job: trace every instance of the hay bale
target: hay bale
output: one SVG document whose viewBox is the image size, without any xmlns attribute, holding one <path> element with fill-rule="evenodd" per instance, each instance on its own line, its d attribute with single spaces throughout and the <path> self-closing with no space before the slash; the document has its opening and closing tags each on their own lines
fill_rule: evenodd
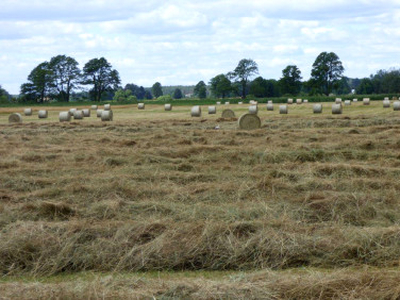
<svg viewBox="0 0 400 300">
<path fill-rule="evenodd" d="M 33 111 L 32 112 L 32 108 L 25 108 L 24 111 L 24 115 L 27 116 L 31 116 Z"/>
<path fill-rule="evenodd" d="M 216 106 L 208 106 L 208 114 L 216 114 Z"/>
<path fill-rule="evenodd" d="M 14 113 L 9 116 L 8 121 L 10 123 L 22 123 L 22 117 L 20 113 Z"/>
<path fill-rule="evenodd" d="M 172 109 L 172 105 L 170 104 L 165 104 L 164 107 L 165 111 L 171 111 Z"/>
<path fill-rule="evenodd" d="M 194 117 L 201 117 L 201 107 L 199 106 L 193 106 L 191 109 L 191 116 Z"/>
<path fill-rule="evenodd" d="M 363 98 L 363 105 L 370 105 L 370 98 Z"/>
<path fill-rule="evenodd" d="M 96 112 L 98 118 L 101 118 L 101 115 L 104 110 L 100 109 L 99 108 Z"/>
<path fill-rule="evenodd" d="M 252 114 L 248 113 L 243 115 L 239 118 L 238 123 L 240 129 L 248 130 L 257 129 L 261 127 L 261 121 L 259 117 L 255 114 Z"/>
<path fill-rule="evenodd" d="M 76 108 L 73 108 L 69 109 L 69 112 L 71 116 L 74 116 L 74 113 L 78 110 Z"/>
<path fill-rule="evenodd" d="M 239 105 L 242 105 L 244 103 L 242 102 L 238 102 Z"/>
<path fill-rule="evenodd" d="M 138 109 L 142 109 L 141 110 L 145 109 L 145 103 L 138 103 Z"/>
<path fill-rule="evenodd" d="M 340 104 L 333 104 L 332 107 L 332 114 L 342 114 L 342 105 Z"/>
<path fill-rule="evenodd" d="M 344 103 L 345 106 L 350 106 L 351 105 L 351 101 L 349 100 L 345 100 Z"/>
<path fill-rule="evenodd" d="M 289 98 L 287 101 L 288 104 L 293 104 L 293 99 Z"/>
<path fill-rule="evenodd" d="M 358 100 L 359 99 L 355 98 L 354 97 L 353 102 L 358 102 Z"/>
<path fill-rule="evenodd" d="M 296 104 L 302 104 L 302 99 L 296 99 Z"/>
<path fill-rule="evenodd" d="M 338 104 L 342 103 L 342 99 L 340 98 L 336 98 L 335 101 L 336 104 Z"/>
<path fill-rule="evenodd" d="M 319 104 L 314 104 L 313 107 L 313 112 L 314 114 L 321 113 L 322 113 L 323 108 L 322 104 L 321 104 L 317 103 Z"/>
<path fill-rule="evenodd" d="M 218 101 L 217 103 L 216 101 L 216 105 L 221 105 L 221 102 Z"/>
<path fill-rule="evenodd" d="M 222 116 L 221 114 L 222 118 L 234 118 L 235 116 L 235 114 L 233 110 L 229 109 L 225 109 L 224 111 L 223 109 Z"/>
<path fill-rule="evenodd" d="M 267 111 L 273 111 L 274 109 L 274 105 L 272 103 L 268 103 L 266 109 L 267 107 Z"/>
<path fill-rule="evenodd" d="M 90 117 L 91 113 L 90 109 L 84 109 L 82 110 L 84 117 Z"/>
<path fill-rule="evenodd" d="M 272 100 L 268 100 L 267 103 L 268 104 L 273 104 L 273 101 Z"/>
<path fill-rule="evenodd" d="M 279 113 L 282 114 L 288 114 L 288 106 L 286 105 L 280 105 L 279 108 Z"/>
<path fill-rule="evenodd" d="M 384 97 L 384 100 L 389 100 L 389 97 Z"/>
<path fill-rule="evenodd" d="M 71 113 L 70 115 L 69 111 L 63 111 L 65 112 L 60 112 L 59 115 L 59 121 L 62 122 L 67 122 L 68 120 L 68 123 L 71 119 Z"/>
<path fill-rule="evenodd" d="M 390 108 L 390 100 L 389 99 L 385 99 L 384 101 L 383 99 L 383 108 Z"/>
<path fill-rule="evenodd" d="M 225 105 L 229 105 L 231 103 L 227 101 L 226 103 L 225 101 Z"/>
<path fill-rule="evenodd" d="M 394 96 L 393 95 L 392 100 L 396 100 L 398 99 Z"/>
<path fill-rule="evenodd" d="M 113 121 L 113 111 L 111 110 L 104 110 L 101 114 L 101 121 Z"/>
<path fill-rule="evenodd" d="M 397 101 L 393 102 L 393 110 L 396 111 L 400 111 L 400 101 Z"/>
<path fill-rule="evenodd" d="M 38 113 L 38 118 L 47 118 L 48 116 L 48 111 L 46 110 L 39 110 Z"/>
<path fill-rule="evenodd" d="M 252 114 L 257 114 L 258 112 L 258 105 L 252 105 L 250 106 L 249 107 L 249 113 Z"/>
<path fill-rule="evenodd" d="M 83 112 L 80 110 L 76 110 L 73 115 L 74 119 L 75 120 L 79 120 L 84 118 Z"/>
<path fill-rule="evenodd" d="M 91 110 L 97 110 L 98 109 L 98 105 L 91 105 Z"/>
<path fill-rule="evenodd" d="M 109 104 L 104 104 L 104 110 L 111 110 L 111 105 Z"/>
<path fill-rule="evenodd" d="M 307 103 L 308 103 L 308 99 L 306 99 L 302 102 Z"/>
</svg>

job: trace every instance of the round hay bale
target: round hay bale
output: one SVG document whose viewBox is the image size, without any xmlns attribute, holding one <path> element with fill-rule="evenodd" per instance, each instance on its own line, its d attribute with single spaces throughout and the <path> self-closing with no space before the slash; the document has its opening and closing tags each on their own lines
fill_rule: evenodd
<svg viewBox="0 0 400 300">
<path fill-rule="evenodd" d="M 172 105 L 170 104 L 165 104 L 164 107 L 165 111 L 171 111 L 172 109 Z"/>
<path fill-rule="evenodd" d="M 358 102 L 358 100 L 359 99 L 355 98 L 354 97 L 353 102 Z"/>
<path fill-rule="evenodd" d="M 389 100 L 389 97 L 384 97 L 384 100 Z"/>
<path fill-rule="evenodd" d="M 199 106 L 193 106 L 191 109 L 191 116 L 194 117 L 201 117 L 201 107 Z"/>
<path fill-rule="evenodd" d="M 229 105 L 231 103 L 227 101 L 226 103 L 225 101 L 225 105 Z"/>
<path fill-rule="evenodd" d="M 111 110 L 111 105 L 109 104 L 104 104 L 104 110 Z"/>
<path fill-rule="evenodd" d="M 113 121 L 113 114 L 112 110 L 104 110 L 101 114 L 101 121 Z"/>
<path fill-rule="evenodd" d="M 242 105 L 244 103 L 242 102 L 238 102 L 239 105 Z"/>
<path fill-rule="evenodd" d="M 8 121 L 10 123 L 22 123 L 22 117 L 20 113 L 14 113 L 9 116 Z"/>
<path fill-rule="evenodd" d="M 47 118 L 48 116 L 48 111 L 46 110 L 39 110 L 38 113 L 38 118 Z"/>
<path fill-rule="evenodd" d="M 342 103 L 342 99 L 340 98 L 336 98 L 335 101 L 336 104 L 338 104 Z"/>
<path fill-rule="evenodd" d="M 91 110 L 97 110 L 98 109 L 98 105 L 91 105 Z"/>
<path fill-rule="evenodd" d="M 273 101 L 272 100 L 268 100 L 267 103 L 268 104 L 273 104 Z"/>
<path fill-rule="evenodd" d="M 368 98 L 364 98 L 363 101 L 363 105 L 370 105 L 370 99 Z"/>
<path fill-rule="evenodd" d="M 390 108 L 390 100 L 386 99 L 388 100 L 383 100 L 383 108 Z"/>
<path fill-rule="evenodd" d="M 393 110 L 396 111 L 400 111 L 400 101 L 395 101 L 393 104 Z"/>
<path fill-rule="evenodd" d="M 99 108 L 96 112 L 98 118 L 101 118 L 101 115 L 104 110 L 100 109 Z"/>
<path fill-rule="evenodd" d="M 68 123 L 71 119 L 71 113 L 70 115 L 69 111 L 63 111 L 65 112 L 60 112 L 59 115 L 59 121 L 62 122 L 67 122 L 68 120 Z"/>
<path fill-rule="evenodd" d="M 273 111 L 274 109 L 274 105 L 272 103 L 268 103 L 266 109 L 267 107 L 267 111 Z"/>
<path fill-rule="evenodd" d="M 216 105 L 221 105 L 221 102 L 218 101 L 217 103 L 216 101 Z"/>
<path fill-rule="evenodd" d="M 222 116 L 221 114 L 222 118 L 234 118 L 235 116 L 235 114 L 233 110 L 229 109 L 225 109 L 224 111 L 223 109 Z"/>
<path fill-rule="evenodd" d="M 71 116 L 74 116 L 74 113 L 78 110 L 76 108 L 73 108 L 69 109 L 69 112 Z"/>
<path fill-rule="evenodd" d="M 75 120 L 79 120 L 84 118 L 83 112 L 80 110 L 76 110 L 73 115 L 74 119 Z"/>
<path fill-rule="evenodd" d="M 313 112 L 314 114 L 321 113 L 322 113 L 323 108 L 322 104 L 314 104 L 313 107 Z"/>
<path fill-rule="evenodd" d="M 293 104 L 293 99 L 289 98 L 287 101 L 288 104 Z"/>
<path fill-rule="evenodd" d="M 296 99 L 296 104 L 302 104 L 302 99 Z"/>
<path fill-rule="evenodd" d="M 302 102 L 307 103 L 308 103 L 308 99 L 306 99 Z"/>
<path fill-rule="evenodd" d="M 344 103 L 345 106 L 350 106 L 351 105 L 351 101 L 349 100 L 345 100 Z"/>
<path fill-rule="evenodd" d="M 288 114 L 288 106 L 286 105 L 280 105 L 279 108 L 279 113 L 282 114 Z"/>
<path fill-rule="evenodd" d="M 258 105 L 252 105 L 250 106 L 249 107 L 249 113 L 252 114 L 257 114 L 258 112 Z"/>
<path fill-rule="evenodd" d="M 145 103 L 138 103 L 138 109 L 145 109 Z"/>
<path fill-rule="evenodd" d="M 239 118 L 238 123 L 240 129 L 248 130 L 257 129 L 261 127 L 261 121 L 259 117 L 255 114 L 252 114 L 248 113 L 243 115 Z"/>
<path fill-rule="evenodd" d="M 208 106 L 208 114 L 216 114 L 216 106 Z"/>
<path fill-rule="evenodd" d="M 84 109 L 82 110 L 84 117 L 90 117 L 91 113 L 90 109 Z"/>
<path fill-rule="evenodd" d="M 31 116 L 32 114 L 32 108 L 25 108 L 24 111 L 24 115 L 27 116 Z"/>
<path fill-rule="evenodd" d="M 332 114 L 342 114 L 342 105 L 340 104 L 333 104 L 332 107 Z"/>
</svg>

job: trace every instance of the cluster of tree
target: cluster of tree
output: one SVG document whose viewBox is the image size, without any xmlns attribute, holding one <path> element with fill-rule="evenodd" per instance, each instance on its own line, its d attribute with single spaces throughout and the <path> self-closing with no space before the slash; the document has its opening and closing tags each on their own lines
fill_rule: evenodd
<svg viewBox="0 0 400 300">
<path fill-rule="evenodd" d="M 70 100 L 71 92 L 80 85 L 85 85 L 90 86 L 89 94 L 92 100 L 96 101 L 100 101 L 105 93 L 110 90 L 117 88 L 120 83 L 120 79 L 118 71 L 112 68 L 111 64 L 104 58 L 94 58 L 87 62 L 81 71 L 78 66 L 78 62 L 74 58 L 63 55 L 53 56 L 49 62 L 43 62 L 33 69 L 27 78 L 28 82 L 21 85 L 21 100 L 42 102 L 46 99 L 55 99 L 68 102 Z"/>
<path fill-rule="evenodd" d="M 0 84 L 0 103 L 4 103 L 8 102 L 11 98 L 11 96 L 5 89 L 4 90 Z"/>
<path fill-rule="evenodd" d="M 356 90 L 357 94 L 377 94 L 400 93 L 400 69 L 392 69 L 388 71 L 384 70 L 380 70 L 374 75 L 372 75 L 368 78 L 364 78 L 360 80 Z"/>
</svg>

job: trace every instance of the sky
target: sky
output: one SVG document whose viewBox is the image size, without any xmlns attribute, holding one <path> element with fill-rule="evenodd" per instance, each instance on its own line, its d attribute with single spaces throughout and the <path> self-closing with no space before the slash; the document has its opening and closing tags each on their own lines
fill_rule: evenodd
<svg viewBox="0 0 400 300">
<path fill-rule="evenodd" d="M 199 1 L 177 0 L 121 0 L 117 1 L 97 0 L 78 1 L 66 0 L 0 0 L 0 85 L 11 94 L 18 94 L 21 84 L 25 83 L 31 70 L 41 63 L 61 54 L 76 58 L 81 69 L 90 59 L 104 57 L 120 74 L 122 87 L 128 83 L 150 87 L 157 81 L 164 85 L 195 85 L 201 80 L 207 83 L 214 76 L 234 70 L 241 58 L 252 59 L 258 64 L 260 77 L 279 80 L 282 76 L 282 70 L 289 65 L 296 65 L 301 71 L 304 80 L 309 79 L 313 62 L 321 52 L 333 52 L 338 55 L 345 69 L 344 75 L 353 78 L 367 77 L 381 69 L 400 68 L 400 0 L 375 1 L 365 0 L 304 0 L 300 1 L 290 0 L 205 0 Z"/>
</svg>

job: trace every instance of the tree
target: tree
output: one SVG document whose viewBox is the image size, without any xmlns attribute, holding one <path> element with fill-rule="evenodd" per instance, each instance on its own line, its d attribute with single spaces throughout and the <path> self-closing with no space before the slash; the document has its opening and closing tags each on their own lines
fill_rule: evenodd
<svg viewBox="0 0 400 300">
<path fill-rule="evenodd" d="M 374 90 L 374 87 L 371 79 L 369 78 L 363 78 L 360 83 L 356 90 L 356 93 L 359 94 L 372 94 Z"/>
<path fill-rule="evenodd" d="M 4 90 L 0 84 L 0 103 L 4 103 L 8 102 L 11 98 L 11 96 L 5 89 Z"/>
<path fill-rule="evenodd" d="M 332 52 L 328 53 L 327 52 L 323 52 L 318 55 L 312 67 L 311 76 L 310 82 L 312 86 L 326 95 L 329 95 L 336 86 L 338 82 L 341 78 L 344 71 L 344 67 L 336 54 Z"/>
<path fill-rule="evenodd" d="M 163 95 L 162 87 L 161 83 L 157 82 L 153 84 L 152 89 L 152 93 L 154 96 L 154 97 L 158 98 L 158 97 Z"/>
<path fill-rule="evenodd" d="M 205 83 L 203 82 L 205 81 L 199 81 L 196 85 L 194 89 L 194 94 L 201 99 L 202 99 L 206 98 L 207 94 L 207 88 Z"/>
<path fill-rule="evenodd" d="M 21 85 L 20 92 L 24 100 L 31 101 L 43 102 L 46 97 L 49 96 L 50 91 L 52 82 L 52 71 L 50 67 L 48 62 L 43 62 L 34 68 L 28 76 L 28 82 Z"/>
<path fill-rule="evenodd" d="M 131 90 L 127 89 L 128 90 L 118 89 L 115 93 L 113 99 L 114 100 L 118 102 L 135 103 L 137 103 L 137 97 L 133 95 L 132 94 Z"/>
<path fill-rule="evenodd" d="M 57 96 L 59 100 L 68 102 L 70 100 L 70 96 L 71 92 L 76 86 L 79 82 L 81 74 L 80 70 L 78 67 L 78 62 L 74 58 L 63 55 L 57 55 L 59 56 L 52 57 L 49 63 L 49 67 L 52 72 L 52 78 L 51 87 L 54 88 L 57 93 Z"/>
<path fill-rule="evenodd" d="M 301 77 L 301 72 L 296 65 L 289 65 L 284 69 L 282 71 L 282 78 L 280 79 L 281 91 L 284 94 L 296 95 L 300 92 L 302 83 L 301 84 L 302 75 Z"/>
<path fill-rule="evenodd" d="M 232 86 L 231 82 L 226 75 L 222 74 L 220 74 L 211 79 L 210 82 L 211 87 L 210 88 L 211 92 L 217 97 L 220 97 L 225 98 L 232 90 Z"/>
<path fill-rule="evenodd" d="M 175 99 L 181 99 L 183 97 L 182 92 L 179 88 L 177 88 L 174 90 L 173 97 Z"/>
<path fill-rule="evenodd" d="M 83 69 L 83 79 L 82 83 L 86 85 L 93 85 L 93 88 L 91 90 L 91 95 L 95 101 L 101 101 L 103 93 L 110 90 L 117 89 L 120 83 L 120 79 L 119 74 L 117 70 L 113 69 L 110 63 L 108 63 L 106 59 L 102 57 L 99 59 L 95 58 L 86 63 Z"/>
<path fill-rule="evenodd" d="M 228 73 L 228 77 L 237 81 L 240 82 L 242 91 L 242 98 L 245 98 L 247 85 L 250 79 L 253 75 L 258 74 L 258 67 L 256 62 L 251 59 L 244 59 L 240 60 L 237 66 L 233 72 Z"/>
</svg>

